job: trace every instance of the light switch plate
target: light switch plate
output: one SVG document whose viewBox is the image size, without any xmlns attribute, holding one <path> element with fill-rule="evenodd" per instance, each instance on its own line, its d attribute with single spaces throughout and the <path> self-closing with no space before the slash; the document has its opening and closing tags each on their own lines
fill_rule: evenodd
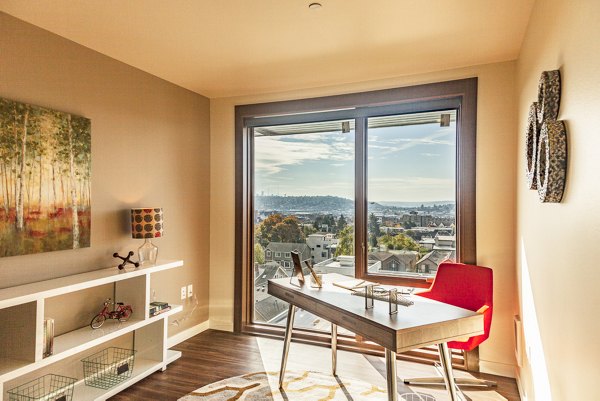
<svg viewBox="0 0 600 401">
<path fill-rule="evenodd" d="M 193 285 L 191 284 L 190 283 L 187 287 L 187 297 L 190 298 L 192 297 L 193 293 Z"/>
<path fill-rule="evenodd" d="M 181 300 L 185 300 L 186 298 L 186 286 L 182 286 L 184 287 L 181 287 Z"/>
</svg>

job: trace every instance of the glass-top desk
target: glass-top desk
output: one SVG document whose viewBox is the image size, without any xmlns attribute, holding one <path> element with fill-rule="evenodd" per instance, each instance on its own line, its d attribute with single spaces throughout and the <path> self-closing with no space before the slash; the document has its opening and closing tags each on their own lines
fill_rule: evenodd
<svg viewBox="0 0 600 401">
<path fill-rule="evenodd" d="M 352 295 L 350 291 L 333 285 L 333 282 L 348 281 L 348 277 L 334 273 L 323 275 L 323 288 L 315 288 L 310 285 L 308 278 L 303 286 L 291 283 L 289 278 L 268 280 L 268 293 L 290 304 L 288 313 L 280 376 L 280 389 L 283 383 L 292 332 L 293 321 L 296 307 L 316 315 L 332 323 L 332 368 L 334 375 L 336 368 L 337 330 L 338 325 L 380 345 L 385 348 L 388 400 L 397 401 L 396 354 L 428 345 L 438 344 L 446 386 L 452 401 L 459 400 L 453 382 L 450 356 L 446 342 L 483 333 L 483 315 L 455 306 L 416 296 L 409 297 L 415 303 L 407 307 L 399 305 L 398 314 L 390 315 L 387 302 L 375 300 L 375 306 L 371 309 L 365 309 L 365 301 L 363 297 Z"/>
</svg>

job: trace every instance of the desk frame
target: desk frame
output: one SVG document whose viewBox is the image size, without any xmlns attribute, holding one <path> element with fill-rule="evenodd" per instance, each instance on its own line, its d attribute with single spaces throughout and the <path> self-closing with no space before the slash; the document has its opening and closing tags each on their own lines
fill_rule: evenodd
<svg viewBox="0 0 600 401">
<path fill-rule="evenodd" d="M 387 389 L 389 401 L 397 401 L 396 353 L 436 343 L 439 349 L 443 376 L 451 401 L 459 401 L 452 371 L 450 353 L 447 346 L 447 342 L 463 337 L 481 334 L 483 330 L 483 316 L 474 312 L 435 301 L 415 298 L 415 305 L 425 305 L 429 310 L 440 311 L 442 318 L 416 318 L 414 322 L 406 323 L 402 317 L 402 313 L 407 313 L 406 309 L 399 311 L 401 318 L 393 321 L 389 315 L 385 319 L 380 312 L 375 316 L 372 310 L 367 311 L 356 308 L 357 302 L 363 302 L 360 298 L 333 288 L 330 281 L 349 278 L 335 274 L 329 274 L 322 289 L 312 289 L 309 285 L 297 286 L 290 284 L 289 279 L 268 280 L 268 293 L 290 304 L 287 318 L 279 381 L 279 388 L 283 386 L 296 308 L 299 307 L 332 323 L 332 374 L 337 374 L 337 325 L 341 326 L 383 346 L 385 350 Z M 375 308 L 381 310 L 383 306 L 381 301 L 376 301 Z M 351 304 L 350 307 L 341 307 L 342 304 Z M 418 308 L 411 307 L 414 315 Z"/>
</svg>

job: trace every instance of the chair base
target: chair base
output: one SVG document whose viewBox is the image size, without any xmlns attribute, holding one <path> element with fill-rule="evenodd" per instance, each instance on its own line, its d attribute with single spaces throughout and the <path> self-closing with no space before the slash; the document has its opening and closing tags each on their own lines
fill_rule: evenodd
<svg viewBox="0 0 600 401">
<path fill-rule="evenodd" d="M 470 387 L 496 387 L 497 383 L 493 381 L 486 380 L 473 378 L 455 378 L 455 384 L 459 386 Z M 440 377 L 428 377 L 424 378 L 415 378 L 402 380 L 405 384 L 422 385 L 440 385 L 445 386 L 444 378 Z"/>
</svg>

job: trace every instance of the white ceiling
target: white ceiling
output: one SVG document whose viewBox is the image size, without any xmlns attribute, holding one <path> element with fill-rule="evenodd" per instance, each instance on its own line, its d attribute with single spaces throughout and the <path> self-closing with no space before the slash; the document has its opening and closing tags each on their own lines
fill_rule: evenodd
<svg viewBox="0 0 600 401">
<path fill-rule="evenodd" d="M 300 89 L 377 79 L 517 59 L 534 0 L 321 0 L 322 8 L 309 11 L 307 0 L 0 0 L 0 10 L 102 53 L 208 97 L 220 97 Z"/>
</svg>

